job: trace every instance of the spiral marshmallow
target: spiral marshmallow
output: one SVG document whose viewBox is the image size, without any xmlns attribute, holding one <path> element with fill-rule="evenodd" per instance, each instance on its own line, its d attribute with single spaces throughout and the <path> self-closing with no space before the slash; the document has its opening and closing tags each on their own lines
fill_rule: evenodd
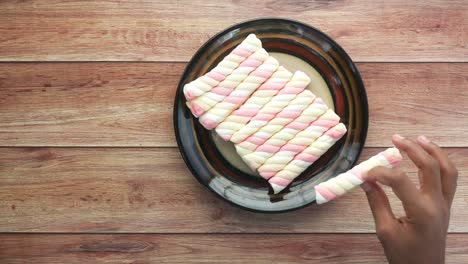
<svg viewBox="0 0 468 264">
<path fill-rule="evenodd" d="M 390 168 L 397 166 L 402 161 L 402 157 L 398 149 L 394 148 L 389 148 L 384 151 L 359 164 L 346 172 L 339 175 L 327 181 L 321 183 L 315 186 L 316 200 L 318 204 L 322 204 L 341 196 L 363 183 L 362 177 L 368 173 L 372 169 L 378 166 L 382 166 Z"/>
</svg>

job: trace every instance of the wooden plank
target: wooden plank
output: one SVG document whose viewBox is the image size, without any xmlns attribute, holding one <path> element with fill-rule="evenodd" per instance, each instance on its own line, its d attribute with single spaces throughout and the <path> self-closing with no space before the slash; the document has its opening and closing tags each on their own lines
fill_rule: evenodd
<svg viewBox="0 0 468 264">
<path fill-rule="evenodd" d="M 176 146 L 172 123 L 172 108 L 177 82 L 186 64 L 162 63 L 0 63 L 0 146 Z M 468 70 L 468 63 L 360 63 L 358 66 L 363 76 L 368 94 L 370 109 L 370 124 L 367 146 L 378 147 L 390 145 L 390 136 L 397 132 L 407 136 L 425 134 L 443 146 L 452 147 L 468 146 L 468 80 L 465 75 Z"/>
<path fill-rule="evenodd" d="M 368 96 L 370 121 L 367 142 L 367 146 L 391 146 L 391 134 L 399 133 L 405 136 L 414 137 L 424 134 L 441 145 L 449 147 L 467 146 L 467 142 L 464 138 L 468 136 L 468 86 L 468 79 L 466 73 L 468 69 L 468 64 L 376 64 L 358 64 L 364 81 Z"/>
<path fill-rule="evenodd" d="M 340 200 L 321 206 L 314 205 L 297 211 L 281 214 L 261 214 L 249 212 L 230 205 L 216 197 L 196 181 L 187 169 L 176 148 L 2 148 L 0 158 L 0 232 L 149 232 L 172 233 L 237 233 L 241 232 L 268 233 L 319 233 L 374 232 L 374 223 L 364 193 L 360 190 L 356 190 Z M 468 232 L 468 210 L 468 177 L 460 177 L 458 190 L 453 207 L 450 232 Z M 468 148 L 452 148 L 447 150 L 459 168 L 461 176 L 468 174 Z M 417 178 L 416 169 L 406 160 L 401 167 L 410 174 L 413 179 Z M 400 204 L 394 195 L 390 193 L 391 203 L 398 215 L 403 212 Z M 370 148 L 364 151 L 363 158 L 367 158 L 383 149 Z"/>
<path fill-rule="evenodd" d="M 328 1 L 303 1 L 299 3 L 287 1 L 256 1 L 252 3 L 233 1 L 219 1 L 215 4 L 199 0 L 195 1 L 179 1 L 175 3 L 166 1 L 113 1 L 107 0 L 87 2 L 50 0 L 46 1 L 22 1 L 9 0 L 0 2 L 0 61 L 127 61 L 141 60 L 150 61 L 187 61 L 202 44 L 216 33 L 233 24 L 243 21 L 272 15 L 301 21 L 323 30 L 343 46 L 356 61 L 436 61 L 467 62 L 468 56 L 466 26 L 468 8 L 464 0 L 452 0 L 408 1 L 404 0 Z"/>
<path fill-rule="evenodd" d="M 7 64 L 0 64 L 0 138 L 1 145 L 27 146 L 50 145 L 88 146 L 92 145 L 111 146 L 176 146 L 172 122 L 172 106 L 178 79 L 185 65 L 177 64 L 123 63 L 33 63 Z"/>
<path fill-rule="evenodd" d="M 209 235 L 205 234 L 196 235 L 190 234 L 172 235 L 150 234 L 125 234 L 121 235 L 111 234 L 10 234 L 2 234 L 0 238 L 0 262 L 5 263 L 134 263 L 213 263 L 362 263 L 385 263 L 386 261 L 381 245 L 374 234 L 292 234 L 276 235 L 254 234 Z M 468 256 L 468 249 L 466 245 L 468 234 L 449 234 L 447 240 L 446 263 L 465 263 Z"/>
</svg>

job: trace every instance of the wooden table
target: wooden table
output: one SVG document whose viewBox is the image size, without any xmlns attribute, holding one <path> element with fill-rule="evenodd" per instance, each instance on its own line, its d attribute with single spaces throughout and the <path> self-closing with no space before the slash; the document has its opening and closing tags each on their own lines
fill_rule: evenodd
<svg viewBox="0 0 468 264">
<path fill-rule="evenodd" d="M 176 85 L 187 61 L 208 38 L 233 23 L 272 15 L 299 20 L 323 30 L 343 46 L 357 64 L 366 85 L 370 109 L 370 127 L 365 149 L 361 158 L 366 158 L 390 145 L 391 134 L 397 132 L 408 137 L 424 134 L 444 147 L 460 169 L 459 188 L 454 202 L 447 248 L 447 263 L 468 263 L 468 131 L 468 4 L 466 0 L 452 1 L 443 0 L 281 1 L 112 1 L 108 0 L 84 2 L 59 0 L 27 1 L 2 0 L 0 7 L 0 263 L 153 263 L 174 262 L 257 263 L 286 262 L 322 263 L 380 263 L 386 261 L 375 233 L 374 225 L 364 194 L 357 190 L 341 200 L 320 207 L 314 206 L 281 215 L 256 214 L 232 207 L 214 196 L 198 183 L 187 169 L 176 147 L 172 122 L 172 106 Z M 417 171 L 408 161 L 402 165 L 415 180 Z M 392 205 L 399 214 L 403 213 L 398 200 L 390 193 Z"/>
</svg>

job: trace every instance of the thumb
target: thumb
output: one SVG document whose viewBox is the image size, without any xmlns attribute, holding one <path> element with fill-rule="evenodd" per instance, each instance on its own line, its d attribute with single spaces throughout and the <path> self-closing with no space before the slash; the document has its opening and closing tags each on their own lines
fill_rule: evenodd
<svg viewBox="0 0 468 264">
<path fill-rule="evenodd" d="M 365 182 L 360 186 L 365 192 L 374 218 L 376 227 L 377 233 L 380 233 L 379 230 L 387 230 L 387 228 L 393 224 L 396 218 L 393 213 L 387 196 L 384 191 L 377 183 L 373 182 Z"/>
</svg>

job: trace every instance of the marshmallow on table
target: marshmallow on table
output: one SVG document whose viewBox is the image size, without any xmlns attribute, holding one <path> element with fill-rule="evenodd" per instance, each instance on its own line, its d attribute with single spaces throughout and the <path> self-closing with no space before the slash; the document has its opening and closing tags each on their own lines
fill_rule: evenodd
<svg viewBox="0 0 468 264">
<path fill-rule="evenodd" d="M 285 167 L 268 180 L 275 193 L 279 193 L 297 177 L 318 159 L 342 137 L 347 131 L 345 126 L 341 122 L 327 131 L 321 136 L 314 141 L 311 145 L 295 156 L 293 160 L 288 163 Z"/>
<path fill-rule="evenodd" d="M 206 128 L 210 130 L 218 126 L 218 124 L 225 120 L 227 116 L 245 102 L 255 90 L 271 76 L 278 69 L 279 65 L 278 61 L 274 57 L 269 57 L 265 62 L 248 75 L 246 79 L 239 84 L 235 89 L 220 102 L 214 106 L 199 118 L 200 123 Z"/>
<path fill-rule="evenodd" d="M 266 104 L 261 108 L 255 116 L 251 118 L 250 122 L 248 123 L 238 131 L 232 135 L 230 140 L 234 143 L 239 143 L 241 142 L 264 126 L 272 119 L 294 99 L 299 93 L 303 92 L 305 88 L 310 82 L 310 78 L 303 72 L 297 71 L 286 85 Z"/>
<path fill-rule="evenodd" d="M 401 161 L 402 157 L 398 149 L 394 148 L 389 148 L 384 151 L 359 164 L 346 172 L 339 175 L 327 181 L 321 183 L 315 186 L 316 200 L 318 204 L 322 204 L 341 196 L 357 186 L 363 183 L 362 177 L 368 173 L 372 169 L 379 166 L 382 166 L 390 168 L 397 166 Z"/>
<path fill-rule="evenodd" d="M 258 146 L 262 144 L 277 132 L 281 130 L 295 119 L 313 102 L 316 97 L 313 93 L 308 90 L 304 90 L 285 107 L 279 113 L 275 115 L 273 119 L 269 120 L 267 124 L 262 127 L 257 131 L 243 141 L 235 145 L 236 150 L 238 154 L 242 157 L 248 154 L 253 152 Z"/>
<path fill-rule="evenodd" d="M 259 174 L 265 179 L 269 179 L 274 176 L 279 171 L 283 169 L 298 154 L 308 147 L 312 145 L 312 143 L 324 133 L 332 127 L 338 124 L 340 119 L 338 115 L 335 114 L 333 110 L 329 109 L 315 121 L 310 124 L 306 129 L 300 132 L 282 146 L 271 149 L 273 153 L 271 157 L 266 160 L 258 169 Z M 270 149 L 266 148 L 264 149 L 267 151 Z"/>
<path fill-rule="evenodd" d="M 188 101 L 192 100 L 200 96 L 209 91 L 216 86 L 237 68 L 245 59 L 258 50 L 262 48 L 262 42 L 253 34 L 251 34 L 245 39 L 213 69 L 209 72 L 184 86 L 183 91 L 185 96 Z"/>
<path fill-rule="evenodd" d="M 316 98 L 313 103 L 308 106 L 301 114 L 301 115 L 287 125 L 280 131 L 279 131 L 261 145 L 257 145 L 254 152 L 241 156 L 245 163 L 254 171 L 264 164 L 266 160 L 272 156 L 285 144 L 291 139 L 295 137 L 298 133 L 308 128 L 310 124 L 325 113 L 328 108 L 321 98 Z M 245 141 L 239 144 L 243 144 Z"/>
<path fill-rule="evenodd" d="M 291 78 L 293 74 L 281 66 L 280 66 L 276 72 L 264 83 L 259 87 L 245 103 L 240 106 L 240 108 L 234 111 L 221 123 L 216 128 L 216 132 L 226 141 L 230 140 L 231 136 L 249 122 L 252 117 L 255 116 L 262 107 L 269 102 L 272 97 L 278 93 L 278 91 L 282 89 Z"/>
<path fill-rule="evenodd" d="M 198 117 L 202 115 L 231 93 L 240 83 L 246 79 L 248 75 L 263 63 L 269 56 L 267 52 L 263 48 L 258 50 L 241 63 L 238 68 L 237 68 L 221 82 L 217 86 L 213 88 L 209 91 L 191 101 L 187 101 L 187 105 L 191 110 L 194 116 Z"/>
</svg>

